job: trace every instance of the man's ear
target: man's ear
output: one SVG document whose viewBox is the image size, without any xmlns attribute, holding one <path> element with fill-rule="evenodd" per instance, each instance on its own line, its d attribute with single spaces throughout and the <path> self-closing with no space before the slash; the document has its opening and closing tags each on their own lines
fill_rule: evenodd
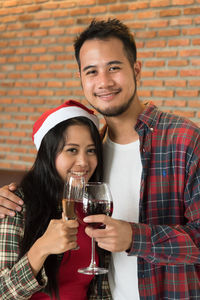
<svg viewBox="0 0 200 300">
<path fill-rule="evenodd" d="M 136 61 L 134 64 L 134 70 L 136 81 L 139 81 L 141 77 L 141 65 L 142 65 L 140 61 Z"/>
<path fill-rule="evenodd" d="M 79 71 L 75 73 L 75 78 L 80 78 L 80 72 Z"/>
</svg>

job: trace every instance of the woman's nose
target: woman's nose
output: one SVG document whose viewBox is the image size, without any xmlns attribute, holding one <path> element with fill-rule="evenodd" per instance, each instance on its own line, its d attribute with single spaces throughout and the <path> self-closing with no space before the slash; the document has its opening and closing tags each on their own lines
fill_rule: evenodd
<svg viewBox="0 0 200 300">
<path fill-rule="evenodd" d="M 81 165 L 79 166 L 84 167 L 88 165 L 88 159 L 86 154 L 84 153 L 80 153 L 77 158 L 77 162 L 76 160 L 77 165 Z"/>
</svg>

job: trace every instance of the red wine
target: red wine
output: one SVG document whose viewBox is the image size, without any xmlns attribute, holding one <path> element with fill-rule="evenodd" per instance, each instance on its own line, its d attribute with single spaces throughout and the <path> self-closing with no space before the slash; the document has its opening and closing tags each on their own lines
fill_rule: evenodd
<svg viewBox="0 0 200 300">
<path fill-rule="evenodd" d="M 90 215 L 104 214 L 110 216 L 112 215 L 113 209 L 113 203 L 108 201 L 95 200 L 89 201 L 91 200 L 84 202 L 75 201 L 75 209 L 78 219 L 81 223 L 85 225 L 89 225 L 95 228 L 103 228 L 104 225 L 101 223 L 85 223 L 83 222 L 83 218 Z"/>
</svg>

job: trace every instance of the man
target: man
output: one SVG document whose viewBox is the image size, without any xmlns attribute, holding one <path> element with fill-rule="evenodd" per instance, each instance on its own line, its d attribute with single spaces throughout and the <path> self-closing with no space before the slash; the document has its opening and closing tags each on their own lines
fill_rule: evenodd
<svg viewBox="0 0 200 300">
<path fill-rule="evenodd" d="M 109 273 L 109 282 L 113 300 L 146 299 L 156 300 L 165 299 L 200 299 L 200 150 L 200 129 L 188 120 L 159 111 L 152 103 L 144 104 L 139 100 L 137 93 L 137 83 L 140 79 L 141 65 L 137 60 L 135 42 L 128 28 L 115 18 L 107 21 L 94 21 L 80 35 L 74 43 L 75 53 L 79 68 L 82 87 L 88 102 L 105 117 L 107 127 L 105 131 L 104 152 L 105 159 L 104 180 L 109 182 L 113 196 L 114 204 L 114 211 L 112 217 L 101 215 L 92 216 L 85 218 L 85 222 L 102 222 L 106 225 L 105 229 L 94 229 L 87 227 L 86 232 L 89 236 L 94 237 L 101 248 L 112 252 Z M 13 204 L 7 204 L 5 197 L 15 200 L 6 187 L 0 190 L 0 205 L 7 206 L 15 209 Z M 2 207 L 0 212 L 5 212 Z"/>
</svg>

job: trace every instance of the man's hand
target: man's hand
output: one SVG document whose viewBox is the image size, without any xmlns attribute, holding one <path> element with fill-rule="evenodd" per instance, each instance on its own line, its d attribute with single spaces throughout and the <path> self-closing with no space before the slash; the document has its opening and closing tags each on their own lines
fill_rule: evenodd
<svg viewBox="0 0 200 300">
<path fill-rule="evenodd" d="M 13 216 L 15 215 L 15 211 L 21 211 L 21 206 L 23 205 L 23 201 L 13 193 L 16 190 L 17 186 L 15 183 L 11 183 L 11 184 L 3 186 L 4 187 L 0 188 L 0 218 L 4 218 L 6 215 Z"/>
<path fill-rule="evenodd" d="M 131 224 L 125 221 L 119 220 L 117 220 L 105 215 L 93 215 L 85 218 L 84 217 L 84 222 L 88 223 L 93 222 L 98 222 L 102 223 L 106 225 L 105 229 L 95 229 L 91 227 L 87 226 L 85 231 L 87 235 L 91 236 L 89 237 L 94 237 L 99 247 L 112 252 L 120 252 L 128 250 L 131 246 L 132 240 L 132 229 Z"/>
</svg>

